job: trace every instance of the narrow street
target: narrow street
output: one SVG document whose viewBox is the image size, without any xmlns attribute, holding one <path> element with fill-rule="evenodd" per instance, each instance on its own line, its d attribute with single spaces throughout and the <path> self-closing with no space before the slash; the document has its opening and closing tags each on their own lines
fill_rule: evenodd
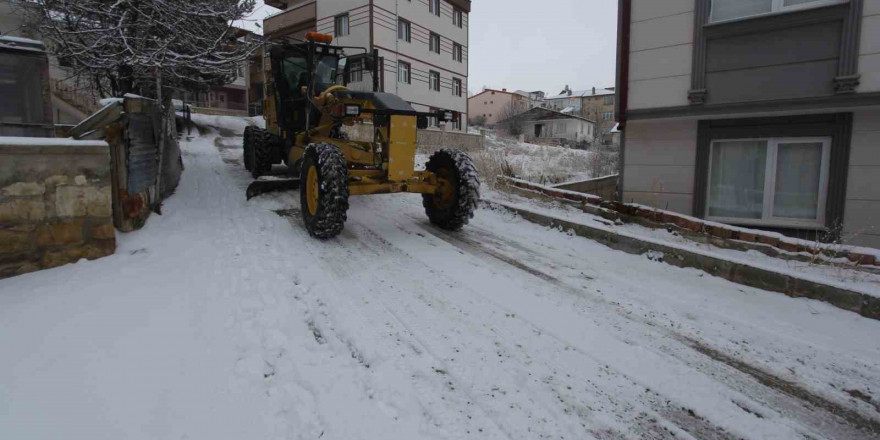
<svg viewBox="0 0 880 440">
<path fill-rule="evenodd" d="M 533 225 L 504 212 L 482 209 L 460 234 L 433 228 L 423 213 L 420 196 L 394 195 L 353 198 L 344 234 L 330 241 L 314 241 L 300 224 L 298 193 L 266 195 L 248 202 L 243 194 L 251 176 L 241 166 L 241 138 L 211 132 L 182 144 L 186 169 L 177 192 L 140 232 L 119 236 L 115 256 L 0 281 L 0 356 L 16 362 L 0 362 L 0 431 L 15 439 L 64 438 L 225 439 L 466 439 L 880 439 L 880 338 L 880 323 L 815 301 L 789 298 L 609 249 L 589 240 Z"/>
</svg>

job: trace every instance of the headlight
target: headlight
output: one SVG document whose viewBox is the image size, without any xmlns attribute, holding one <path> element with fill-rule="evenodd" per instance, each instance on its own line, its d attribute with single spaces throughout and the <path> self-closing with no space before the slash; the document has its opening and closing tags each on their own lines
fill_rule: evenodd
<svg viewBox="0 0 880 440">
<path fill-rule="evenodd" d="M 345 111 L 345 115 L 348 116 L 359 116 L 361 112 L 361 107 L 358 105 L 346 105 Z"/>
</svg>

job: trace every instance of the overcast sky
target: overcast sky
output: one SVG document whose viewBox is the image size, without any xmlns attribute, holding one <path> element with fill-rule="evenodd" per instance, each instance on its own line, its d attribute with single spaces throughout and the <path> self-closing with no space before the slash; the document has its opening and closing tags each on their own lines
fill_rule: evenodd
<svg viewBox="0 0 880 440">
<path fill-rule="evenodd" d="M 574 90 L 614 86 L 617 7 L 615 0 L 543 0 L 538 2 L 522 0 L 473 0 L 470 17 L 469 90 L 478 93 L 483 86 L 500 89 L 536 91 L 541 89 L 551 95 L 558 93 L 569 84 Z M 263 5 L 259 0 L 253 19 L 259 19 L 278 10 Z"/>
</svg>

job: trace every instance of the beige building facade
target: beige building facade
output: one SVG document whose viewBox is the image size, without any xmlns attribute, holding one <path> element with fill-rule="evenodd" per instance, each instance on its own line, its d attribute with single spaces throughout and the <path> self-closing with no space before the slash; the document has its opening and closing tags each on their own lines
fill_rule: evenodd
<svg viewBox="0 0 880 440">
<path fill-rule="evenodd" d="M 880 2 L 869 0 L 828 0 L 800 1 L 795 5 L 770 1 L 742 2 L 738 0 L 620 0 L 617 100 L 623 136 L 622 199 L 725 223 L 776 230 L 794 236 L 821 238 L 838 235 L 847 243 L 880 247 L 880 141 Z"/>
<path fill-rule="evenodd" d="M 468 113 L 472 118 L 478 118 L 485 119 L 485 126 L 493 126 L 505 117 L 513 116 L 513 114 L 504 114 L 512 111 L 516 113 L 529 110 L 529 102 L 528 98 L 518 93 L 508 92 L 507 89 L 498 90 L 492 89 L 485 89 L 480 93 L 468 98 Z"/>
<path fill-rule="evenodd" d="M 380 90 L 395 94 L 408 102 L 418 111 L 447 110 L 453 112 L 454 120 L 444 128 L 448 130 L 466 130 L 467 112 L 467 95 L 470 0 L 436 0 L 420 1 L 398 0 L 268 0 L 266 4 L 284 10 L 264 21 L 264 34 L 271 40 L 282 40 L 288 36 L 300 38 L 310 31 L 333 35 L 335 45 L 361 47 L 378 50 L 380 57 Z M 371 90 L 373 81 L 370 74 L 365 72 L 348 85 L 354 90 Z"/>
</svg>

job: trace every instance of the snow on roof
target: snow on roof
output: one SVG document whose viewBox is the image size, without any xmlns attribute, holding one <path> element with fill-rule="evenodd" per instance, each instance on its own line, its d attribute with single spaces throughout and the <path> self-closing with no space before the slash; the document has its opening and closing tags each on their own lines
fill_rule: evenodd
<svg viewBox="0 0 880 440">
<path fill-rule="evenodd" d="M 42 41 L 19 37 L 9 36 L 0 36 L 0 48 L 31 51 L 36 52 L 45 52 L 45 46 Z"/>
<path fill-rule="evenodd" d="M 595 88 L 595 94 L 593 89 L 572 91 L 571 95 L 565 93 L 544 98 L 550 100 L 558 99 L 591 97 L 592 96 L 599 96 L 614 95 L 616 92 L 611 88 Z"/>
<path fill-rule="evenodd" d="M 620 133 L 619 126 L 621 124 L 617 123 L 609 132 L 610 133 Z"/>
<path fill-rule="evenodd" d="M 575 110 L 574 107 L 565 107 L 564 109 L 559 112 L 565 114 L 571 113 Z"/>
</svg>

